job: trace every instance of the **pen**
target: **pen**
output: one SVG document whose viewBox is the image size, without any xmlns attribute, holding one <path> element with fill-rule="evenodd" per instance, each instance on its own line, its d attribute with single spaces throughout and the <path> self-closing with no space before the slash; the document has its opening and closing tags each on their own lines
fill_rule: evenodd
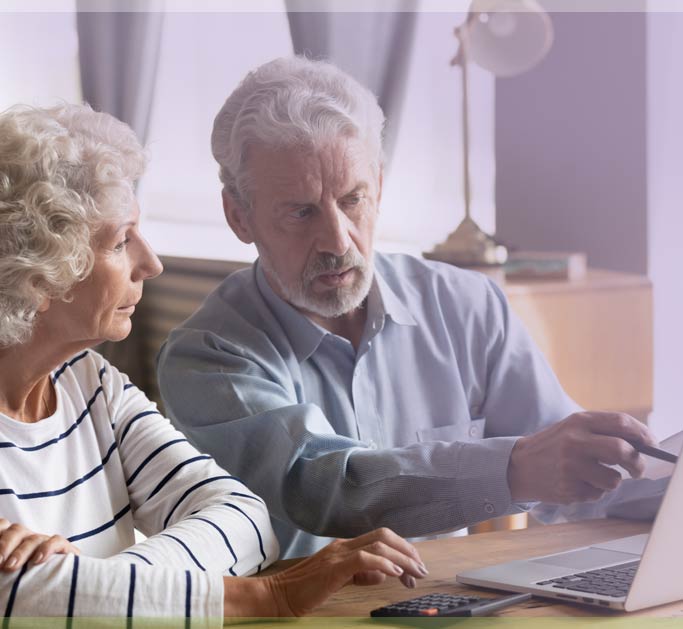
<svg viewBox="0 0 683 629">
<path fill-rule="evenodd" d="M 631 445 L 640 453 L 671 463 L 677 463 L 679 457 L 664 450 L 638 442 L 630 441 Z"/>
<path fill-rule="evenodd" d="M 474 606 L 463 614 L 471 617 L 487 615 L 504 608 L 524 602 L 528 601 L 532 598 L 532 594 L 528 593 L 523 594 L 518 594 L 502 598 L 495 599 L 491 602 L 482 602 L 482 604 Z"/>
</svg>

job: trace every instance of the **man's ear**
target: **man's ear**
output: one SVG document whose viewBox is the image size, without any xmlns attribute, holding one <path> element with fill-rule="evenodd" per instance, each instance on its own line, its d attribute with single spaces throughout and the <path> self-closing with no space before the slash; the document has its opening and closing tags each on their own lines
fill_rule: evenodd
<svg viewBox="0 0 683 629">
<path fill-rule="evenodd" d="M 253 243 L 254 239 L 247 215 L 248 210 L 234 200 L 232 196 L 225 190 L 222 191 L 222 197 L 224 212 L 227 222 L 237 237 L 243 242 L 247 244 Z"/>
</svg>

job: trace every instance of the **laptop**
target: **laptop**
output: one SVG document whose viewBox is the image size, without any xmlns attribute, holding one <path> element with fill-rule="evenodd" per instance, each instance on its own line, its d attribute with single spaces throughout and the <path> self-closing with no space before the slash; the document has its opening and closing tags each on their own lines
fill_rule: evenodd
<svg viewBox="0 0 683 629">
<path fill-rule="evenodd" d="M 650 533 L 617 539 L 560 553 L 520 560 L 462 572 L 455 577 L 457 581 L 464 584 L 516 592 L 525 592 L 544 597 L 627 611 L 633 611 L 683 599 L 683 580 L 680 575 L 683 564 L 683 465 L 679 457 Z"/>
</svg>

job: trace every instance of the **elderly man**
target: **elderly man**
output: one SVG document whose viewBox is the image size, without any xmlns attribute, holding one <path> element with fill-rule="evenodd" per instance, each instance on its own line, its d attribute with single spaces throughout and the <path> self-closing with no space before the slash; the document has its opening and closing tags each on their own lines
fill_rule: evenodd
<svg viewBox="0 0 683 629">
<path fill-rule="evenodd" d="M 536 500 L 558 505 L 597 499 L 620 483 L 620 474 L 607 465 L 619 464 L 637 477 L 644 463 L 630 442 L 653 442 L 645 426 L 623 414 L 583 413 L 563 391 L 546 362 L 512 312 L 501 290 L 482 275 L 406 256 L 373 253 L 373 239 L 382 191 L 382 113 L 371 93 L 330 64 L 298 58 L 271 61 L 248 75 L 217 114 L 212 139 L 213 154 L 220 165 L 225 217 L 239 240 L 256 245 L 260 257 L 253 267 L 229 276 L 189 320 L 173 332 L 159 357 L 159 379 L 167 412 L 194 442 L 234 472 L 267 501 L 285 555 L 307 554 L 329 541 L 320 536 L 350 536 L 384 525 L 405 536 L 420 536 L 455 529 L 495 516 L 517 512 Z"/>
</svg>

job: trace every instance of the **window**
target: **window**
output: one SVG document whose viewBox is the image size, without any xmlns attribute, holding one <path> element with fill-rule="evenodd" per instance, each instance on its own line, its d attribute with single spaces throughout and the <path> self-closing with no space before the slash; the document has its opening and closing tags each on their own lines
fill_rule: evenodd
<svg viewBox="0 0 683 629">
<path fill-rule="evenodd" d="M 18 103 L 40 106 L 52 105 L 61 100 L 78 103 L 81 99 L 78 59 L 78 46 L 75 15 L 75 0 L 55 0 L 53 7 L 58 12 L 42 13 L 0 12 L 0 73 L 2 88 L 0 92 L 0 111 Z"/>
<path fill-rule="evenodd" d="M 385 184 L 378 238 L 391 244 L 390 248 L 403 249 L 417 254 L 444 240 L 464 216 L 464 204 L 462 174 L 463 168 L 460 69 L 449 65 L 458 48 L 452 29 L 464 20 L 464 13 L 425 13 L 419 15 L 404 104 L 393 159 Z M 494 77 L 471 63 L 469 67 L 470 121 L 470 171 L 473 217 L 485 231 L 493 232 L 495 227 Z"/>
<path fill-rule="evenodd" d="M 248 70 L 272 58 L 293 53 L 284 0 L 274 0 L 269 12 L 170 12 L 165 15 L 155 96 L 148 137 L 150 163 L 139 189 L 145 234 L 160 254 L 242 260 L 253 260 L 256 250 L 239 242 L 226 225 L 222 212 L 217 167 L 210 152 L 210 135 L 214 117 L 224 101 Z M 379 249 L 419 253 L 445 238 L 463 216 L 459 70 L 448 65 L 457 48 L 452 29 L 464 19 L 463 13 L 419 13 L 415 41 L 407 79 L 406 99 L 391 165 L 386 174 L 377 236 Z M 81 99 L 74 0 L 54 0 L 49 13 L 0 13 L 0 43 L 1 109 L 18 102 L 47 106 L 61 99 L 78 103 Z M 494 209 L 493 77 L 474 66 L 470 67 L 471 168 L 474 217 L 484 229 L 493 231 Z"/>
<path fill-rule="evenodd" d="M 282 1 L 283 12 L 255 13 L 169 13 L 165 16 L 155 97 L 148 139 L 151 161 L 139 189 L 145 231 L 153 248 L 162 254 L 244 260 L 255 259 L 255 250 L 241 244 L 228 228 L 223 215 L 217 165 L 211 154 L 210 139 L 214 116 L 248 70 L 273 58 L 293 54 L 287 18 Z"/>
<path fill-rule="evenodd" d="M 283 12 L 247 13 L 171 13 L 166 15 L 152 120 L 148 141 L 152 161 L 139 189 L 146 231 L 153 247 L 163 255 L 254 260 L 256 250 L 239 242 L 226 225 L 222 210 L 216 164 L 211 155 L 210 140 L 213 119 L 224 101 L 248 70 L 270 59 L 293 52 L 283 2 Z M 409 70 L 405 104 L 391 168 L 387 171 L 377 238 L 380 249 L 419 253 L 445 238 L 463 217 L 462 166 L 459 70 L 448 65 L 457 48 L 452 29 L 464 19 L 464 14 L 423 13 L 418 16 L 415 46 Z M 484 229 L 494 230 L 493 77 L 472 65 L 470 69 L 471 166 L 474 217 Z"/>
</svg>

